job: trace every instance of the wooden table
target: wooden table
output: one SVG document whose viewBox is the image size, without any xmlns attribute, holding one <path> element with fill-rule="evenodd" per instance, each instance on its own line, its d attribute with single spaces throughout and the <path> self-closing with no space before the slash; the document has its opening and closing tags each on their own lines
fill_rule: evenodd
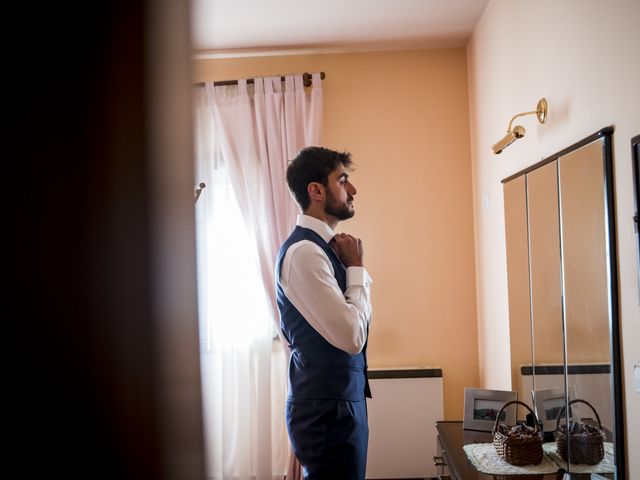
<svg viewBox="0 0 640 480">
<path fill-rule="evenodd" d="M 438 436 L 437 441 L 438 455 L 442 457 L 449 475 L 452 480 L 493 480 L 497 479 L 504 480 L 514 479 L 523 480 L 528 477 L 520 475 L 492 475 L 479 472 L 468 459 L 463 449 L 464 444 L 477 443 L 492 443 L 492 433 L 463 430 L 461 421 L 437 421 L 436 425 Z M 561 470 L 552 474 L 530 476 L 531 479 L 544 480 L 562 480 L 565 470 Z M 570 480 L 587 480 L 591 478 L 591 474 L 577 474 L 573 473 Z M 613 475 L 606 475 L 607 478 L 613 478 Z M 448 478 L 444 475 L 440 478 Z"/>
</svg>

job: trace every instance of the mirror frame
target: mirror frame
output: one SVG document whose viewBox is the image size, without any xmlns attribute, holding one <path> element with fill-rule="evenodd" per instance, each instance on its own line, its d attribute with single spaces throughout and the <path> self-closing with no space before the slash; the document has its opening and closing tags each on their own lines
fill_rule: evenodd
<svg viewBox="0 0 640 480">
<path fill-rule="evenodd" d="M 634 226 L 637 242 L 637 250 L 636 254 L 637 266 L 637 271 L 639 283 L 638 299 L 640 303 L 640 217 L 639 219 L 640 211 L 640 135 L 636 135 L 631 140 L 632 171 L 634 188 L 634 204 L 635 210 L 633 219 L 634 221 Z"/>
<path fill-rule="evenodd" d="M 619 297 L 615 209 L 613 159 L 612 144 L 613 126 L 608 126 L 522 170 L 501 180 L 503 184 L 535 170 L 599 139 L 603 140 L 604 187 L 606 242 L 609 252 L 607 270 L 610 290 L 609 295 L 610 323 L 610 339 L 612 386 L 612 402 L 614 410 L 614 448 L 616 468 L 615 479 L 626 479 L 626 460 L 625 456 L 623 391 L 619 317 Z M 565 358 L 565 374 L 567 367 Z M 536 366 L 532 364 L 534 372 Z"/>
</svg>

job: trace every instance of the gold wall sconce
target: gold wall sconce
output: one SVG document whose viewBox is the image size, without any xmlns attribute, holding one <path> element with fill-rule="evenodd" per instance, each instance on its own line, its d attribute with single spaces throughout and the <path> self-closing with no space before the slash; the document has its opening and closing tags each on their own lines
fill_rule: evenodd
<svg viewBox="0 0 640 480">
<path fill-rule="evenodd" d="M 506 135 L 500 140 L 492 146 L 493 154 L 500 154 L 503 150 L 517 139 L 524 137 L 526 131 L 524 127 L 520 125 L 512 126 L 514 120 L 518 117 L 532 114 L 536 114 L 538 121 L 542 124 L 546 123 L 548 109 L 546 99 L 543 98 L 538 101 L 536 110 L 517 114 L 511 118 Z"/>
</svg>

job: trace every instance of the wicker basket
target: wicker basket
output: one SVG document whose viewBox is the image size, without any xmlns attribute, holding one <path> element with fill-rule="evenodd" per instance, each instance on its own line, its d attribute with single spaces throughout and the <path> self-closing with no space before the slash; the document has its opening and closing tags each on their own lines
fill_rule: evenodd
<svg viewBox="0 0 640 480">
<path fill-rule="evenodd" d="M 598 414 L 594 407 L 587 401 L 579 399 L 575 399 L 569 402 L 569 406 L 575 403 L 583 403 L 590 407 L 594 413 L 598 422 L 598 427 L 586 424 L 582 422 L 568 422 L 568 425 L 559 425 L 560 420 L 564 413 L 565 409 L 564 406 L 557 418 L 555 433 L 557 450 L 562 459 L 573 464 L 581 464 L 594 465 L 600 463 L 604 457 L 604 446 L 605 434 Z"/>
<path fill-rule="evenodd" d="M 524 403 L 516 400 L 505 403 L 497 414 L 493 430 L 493 443 L 498 455 L 510 464 L 518 466 L 539 464 L 542 460 L 543 456 L 543 451 L 542 447 L 543 439 L 543 435 L 534 412 Z M 534 417 L 536 427 L 529 427 L 525 425 L 518 425 L 510 427 L 504 424 L 499 424 L 500 417 L 504 409 L 513 404 L 519 404 L 525 407 Z"/>
</svg>

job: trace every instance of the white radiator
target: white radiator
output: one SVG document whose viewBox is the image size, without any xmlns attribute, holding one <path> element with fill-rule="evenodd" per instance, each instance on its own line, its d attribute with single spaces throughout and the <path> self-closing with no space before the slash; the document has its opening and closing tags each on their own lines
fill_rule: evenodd
<svg viewBox="0 0 640 480">
<path fill-rule="evenodd" d="M 406 369 L 370 369 L 369 376 L 373 399 L 368 399 L 369 443 L 366 479 L 377 479 L 426 478 L 438 476 L 432 457 L 437 453 L 435 421 L 443 420 L 443 398 L 442 371 L 438 368 L 410 368 Z"/>
</svg>

